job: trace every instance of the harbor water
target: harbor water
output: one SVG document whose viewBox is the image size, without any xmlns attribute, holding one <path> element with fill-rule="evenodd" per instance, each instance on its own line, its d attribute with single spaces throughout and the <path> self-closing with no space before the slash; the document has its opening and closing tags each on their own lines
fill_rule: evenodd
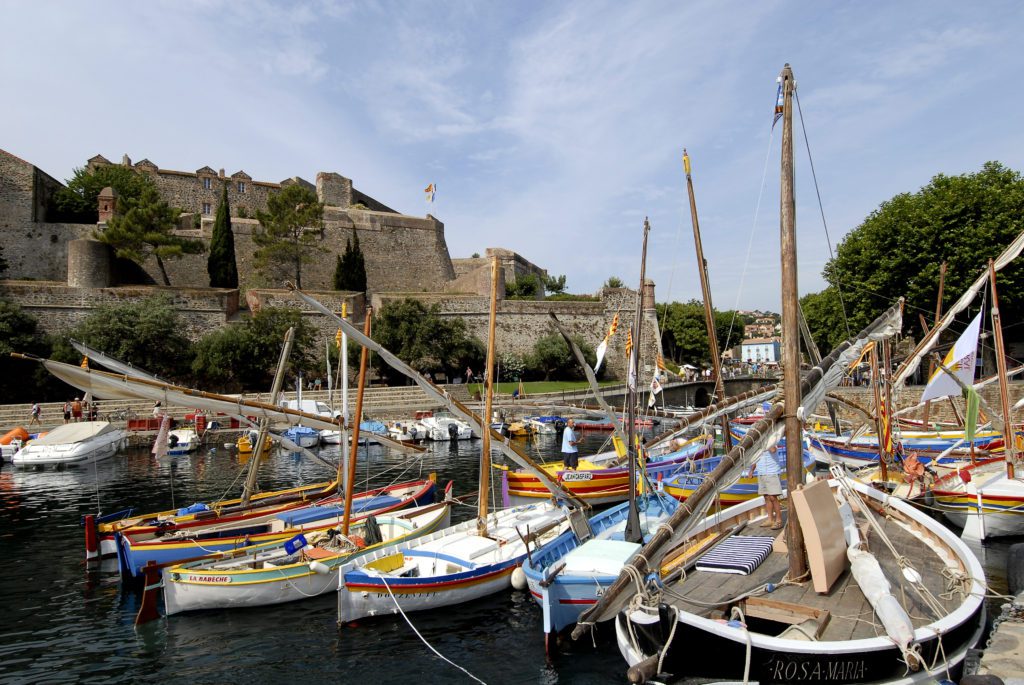
<svg viewBox="0 0 1024 685">
<path fill-rule="evenodd" d="M 81 516 L 133 507 L 142 512 L 212 501 L 239 493 L 241 469 L 236 451 L 219 443 L 185 457 L 156 460 L 147 449 L 132 449 L 94 466 L 63 470 L 29 471 L 0 466 L 0 560 L 0 607 L 0 683 L 234 683 L 325 682 L 329 683 L 472 682 L 469 676 L 434 654 L 417 635 L 452 662 L 486 683 L 625 683 L 625 664 L 609 634 L 575 642 L 565 639 L 552 663 L 546 663 L 540 610 L 526 592 L 510 590 L 473 603 L 409 615 L 412 627 L 400 616 L 374 618 L 338 628 L 335 592 L 296 603 L 254 609 L 177 615 L 136 629 L 133 624 L 140 598 L 136 588 L 122 588 L 115 562 L 85 563 Z M 422 456 L 406 456 L 375 445 L 360 451 L 359 489 L 437 474 L 439 485 L 454 479 L 456 495 L 477 490 L 480 440 L 431 444 Z M 276 452 L 261 469 L 261 488 L 268 490 L 331 479 L 333 472 L 326 464 L 297 455 Z M 1005 564 L 1008 542 L 974 545 L 995 591 L 1006 592 Z M 556 459 L 560 444 L 554 436 L 539 436 L 521 443 L 537 457 Z M 599 450 L 608 434 L 584 433 L 583 453 Z M 456 506 L 454 521 L 473 518 L 475 505 Z M 998 612 L 999 600 L 989 601 L 990 615 Z M 337 460 L 338 447 L 324 456 Z"/>
</svg>

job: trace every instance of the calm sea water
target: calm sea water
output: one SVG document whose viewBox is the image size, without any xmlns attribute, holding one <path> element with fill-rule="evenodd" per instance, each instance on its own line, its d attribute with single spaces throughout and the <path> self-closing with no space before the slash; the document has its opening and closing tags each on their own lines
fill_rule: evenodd
<svg viewBox="0 0 1024 685">
<path fill-rule="evenodd" d="M 0 608 L 0 683 L 104 682 L 225 683 L 468 681 L 468 677 L 430 652 L 401 617 L 373 619 L 338 629 L 334 593 L 298 603 L 250 610 L 208 612 L 162 619 L 136 631 L 132 624 L 140 601 L 136 592 L 121 588 L 115 564 L 85 564 L 80 516 L 98 511 L 111 512 L 129 506 L 148 511 L 212 500 L 239 492 L 239 464 L 235 452 L 222 446 L 207 447 L 189 457 L 157 462 L 145 449 L 135 449 L 89 468 L 39 472 L 0 467 Z M 487 683 L 624 683 L 626 666 L 610 637 L 565 644 L 552 666 L 545 662 L 540 610 L 525 592 L 511 591 L 472 603 L 409 616 L 418 631 L 438 651 Z M 479 440 L 433 445 L 423 457 L 407 457 L 374 445 L 360 456 L 359 485 L 378 486 L 437 473 L 440 484 L 454 478 L 457 494 L 477 490 Z M 275 454 L 262 470 L 262 487 L 268 490 L 331 478 L 331 469 L 319 462 L 289 454 Z M 1004 593 L 1007 542 L 975 547 L 995 589 Z M 523 442 L 536 456 L 555 457 L 560 446 L 552 437 Z M 585 433 L 584 452 L 598 449 L 606 435 Z M 473 517 L 474 507 L 456 508 L 456 521 Z"/>
</svg>

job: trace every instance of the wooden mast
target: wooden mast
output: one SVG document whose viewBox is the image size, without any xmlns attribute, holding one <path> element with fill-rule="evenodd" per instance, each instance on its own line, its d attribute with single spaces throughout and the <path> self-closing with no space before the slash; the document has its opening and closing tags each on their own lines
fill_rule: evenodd
<svg viewBox="0 0 1024 685">
<path fill-rule="evenodd" d="M 990 258 L 989 263 L 989 272 L 992 297 L 992 308 L 991 312 L 993 333 L 995 340 L 997 365 L 1002 413 L 1007 478 L 1011 479 L 1015 478 L 1016 447 L 1016 437 L 1011 418 L 1004 346 L 1001 329 L 1001 321 L 998 304 L 994 262 Z"/>
<path fill-rule="evenodd" d="M 266 441 L 269 419 L 263 418 L 260 423 L 258 437 L 253 447 L 254 451 L 250 468 L 243 490 L 241 501 L 242 506 L 247 506 L 255 489 L 258 472 L 262 459 L 263 447 Z M 284 381 L 284 373 L 291 350 L 294 338 L 294 328 L 290 327 L 286 333 L 270 395 L 270 403 L 275 404 Z"/>
<path fill-rule="evenodd" d="M 627 379 L 627 446 L 629 477 L 629 504 L 624 539 L 628 542 L 642 543 L 642 535 L 636 501 L 638 458 L 635 436 L 636 401 L 639 371 L 639 352 L 641 344 L 643 305 L 647 243 L 650 226 L 647 217 L 645 217 L 643 231 L 643 241 L 639 291 L 633 324 L 633 344 L 628 362 Z"/>
<path fill-rule="evenodd" d="M 715 376 L 715 386 L 713 404 L 724 399 L 725 395 L 717 335 L 715 327 L 713 309 L 707 267 L 707 262 L 704 257 L 692 179 L 690 158 L 684 147 L 683 162 L 686 178 L 694 240 L 697 256 L 697 264 L 703 299 L 706 325 L 713 371 Z M 722 416 L 723 439 L 726 450 L 731 449 L 732 445 L 728 414 Z"/>
<path fill-rule="evenodd" d="M 355 418 L 353 427 L 348 465 L 348 471 L 345 485 L 346 489 L 344 504 L 343 527 L 343 535 L 347 536 L 349 532 L 351 515 L 352 499 L 356 474 L 356 462 L 360 432 L 365 385 L 366 370 L 368 365 L 369 349 L 364 346 L 361 352 Z M 369 337 L 371 330 L 372 308 L 368 307 L 365 314 L 364 327 L 364 334 Z"/>
<path fill-rule="evenodd" d="M 936 305 L 935 322 L 933 325 L 938 325 L 941 319 L 944 288 L 944 282 L 947 266 L 947 262 L 942 262 L 940 268 L 939 285 Z M 924 405 L 922 421 L 926 430 L 929 423 L 930 407 L 931 401 L 927 400 Z M 935 361 L 930 359 L 929 364 L 928 379 L 930 380 L 935 370 Z M 925 330 L 923 335 L 927 335 L 927 330 Z"/>
<path fill-rule="evenodd" d="M 798 309 L 797 258 L 795 216 L 792 117 L 792 99 L 795 86 L 792 70 L 787 62 L 780 75 L 783 95 L 783 122 L 780 193 L 781 197 L 780 216 L 783 338 L 785 429 L 787 463 L 787 480 L 791 503 L 793 491 L 803 488 L 802 441 L 802 427 L 796 413 L 801 401 Z M 789 550 L 789 578 L 801 578 L 807 571 L 803 536 L 794 508 L 790 506 L 787 530 L 787 542 Z"/>
<path fill-rule="evenodd" d="M 487 522 L 491 464 L 491 440 L 490 429 L 493 395 L 493 374 L 495 347 L 497 289 L 498 258 L 494 255 L 491 266 L 491 287 L 485 379 L 485 409 L 482 417 L 485 429 L 482 433 L 482 450 L 480 462 L 478 514 L 478 533 L 482 536 L 487 535 Z"/>
</svg>

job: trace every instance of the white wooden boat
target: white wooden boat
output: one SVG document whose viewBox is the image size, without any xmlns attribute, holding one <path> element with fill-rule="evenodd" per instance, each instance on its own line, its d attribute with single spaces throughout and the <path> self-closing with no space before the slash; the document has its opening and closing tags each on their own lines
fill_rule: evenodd
<svg viewBox="0 0 1024 685">
<path fill-rule="evenodd" d="M 339 583 L 339 622 L 347 622 L 366 617 L 398 613 L 398 607 L 407 612 L 450 606 L 483 597 L 511 586 L 511 574 L 527 557 L 527 543 L 532 551 L 560 534 L 568 526 L 565 511 L 548 502 L 492 512 L 487 518 L 487 535 L 478 534 L 478 521 L 473 519 L 402 545 L 365 555 L 356 562 L 344 565 Z"/>
<path fill-rule="evenodd" d="M 437 503 L 377 517 L 372 525 L 365 521 L 356 523 L 346 538 L 337 529 L 299 536 L 290 540 L 242 548 L 224 553 L 213 559 L 191 562 L 168 568 L 164 573 L 164 595 L 167 615 L 194 610 L 263 606 L 301 600 L 337 590 L 337 571 L 343 563 L 352 561 L 364 555 L 435 531 L 448 525 L 450 520 L 450 503 Z"/>
<path fill-rule="evenodd" d="M 90 464 L 110 457 L 127 444 L 127 433 L 122 429 L 114 427 L 111 423 L 103 421 L 92 421 L 66 424 L 59 426 L 21 448 L 11 459 L 16 466 L 77 465 Z"/>
</svg>

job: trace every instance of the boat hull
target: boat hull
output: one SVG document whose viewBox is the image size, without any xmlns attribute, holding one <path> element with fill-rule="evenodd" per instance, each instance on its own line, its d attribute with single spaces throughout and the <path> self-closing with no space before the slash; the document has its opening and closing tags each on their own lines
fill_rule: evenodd
<svg viewBox="0 0 1024 685">
<path fill-rule="evenodd" d="M 932 489 L 935 505 L 954 524 L 964 528 L 964 536 L 982 538 L 1024 535 L 1024 481 L 1007 478 L 1005 462 L 996 461 L 990 463 L 964 467 L 961 471 L 971 474 L 969 482 L 964 482 L 959 473 L 953 473 L 939 480 Z"/>
<path fill-rule="evenodd" d="M 908 674 L 902 654 L 887 635 L 852 640 L 821 640 L 789 639 L 743 627 L 739 622 L 723 621 L 682 610 L 670 604 L 620 611 L 615 620 L 619 649 L 631 666 L 663 656 L 662 671 L 675 677 L 742 680 L 749 646 L 751 656 L 749 680 L 764 683 L 893 683 L 928 682 L 961 663 L 968 649 L 976 644 L 984 628 L 984 573 L 976 557 L 952 532 L 904 502 L 855 481 L 849 483 L 864 499 L 873 500 L 877 506 L 893 508 L 956 558 L 965 570 L 968 588 L 961 603 L 937 619 L 914 630 L 912 644 L 920 644 L 923 663 L 933 666 Z M 689 533 L 692 540 L 706 531 L 728 528 L 733 521 L 744 521 L 744 515 L 764 507 L 761 497 L 705 519 Z M 714 654 L 714 659 L 695 659 L 694 654 Z"/>
<path fill-rule="evenodd" d="M 48 466 L 78 466 L 91 464 L 113 457 L 127 442 L 127 433 L 121 430 L 100 435 L 84 442 L 65 445 L 41 445 L 30 443 L 13 455 L 12 462 L 15 466 L 25 467 Z"/>
<path fill-rule="evenodd" d="M 450 506 L 445 504 L 428 505 L 437 512 L 432 519 L 417 527 L 410 527 L 403 533 L 346 555 L 312 559 L 307 562 L 228 572 L 192 568 L 188 565 L 171 567 L 164 572 L 164 591 L 166 611 L 170 615 L 187 611 L 214 609 L 228 609 L 271 605 L 296 601 L 338 590 L 338 572 L 343 564 L 354 561 L 369 553 L 429 534 L 450 524 Z M 393 524 L 387 519 L 395 517 L 380 517 L 378 524 L 385 527 Z M 319 562 L 318 571 L 312 570 L 312 561 Z"/>
</svg>

